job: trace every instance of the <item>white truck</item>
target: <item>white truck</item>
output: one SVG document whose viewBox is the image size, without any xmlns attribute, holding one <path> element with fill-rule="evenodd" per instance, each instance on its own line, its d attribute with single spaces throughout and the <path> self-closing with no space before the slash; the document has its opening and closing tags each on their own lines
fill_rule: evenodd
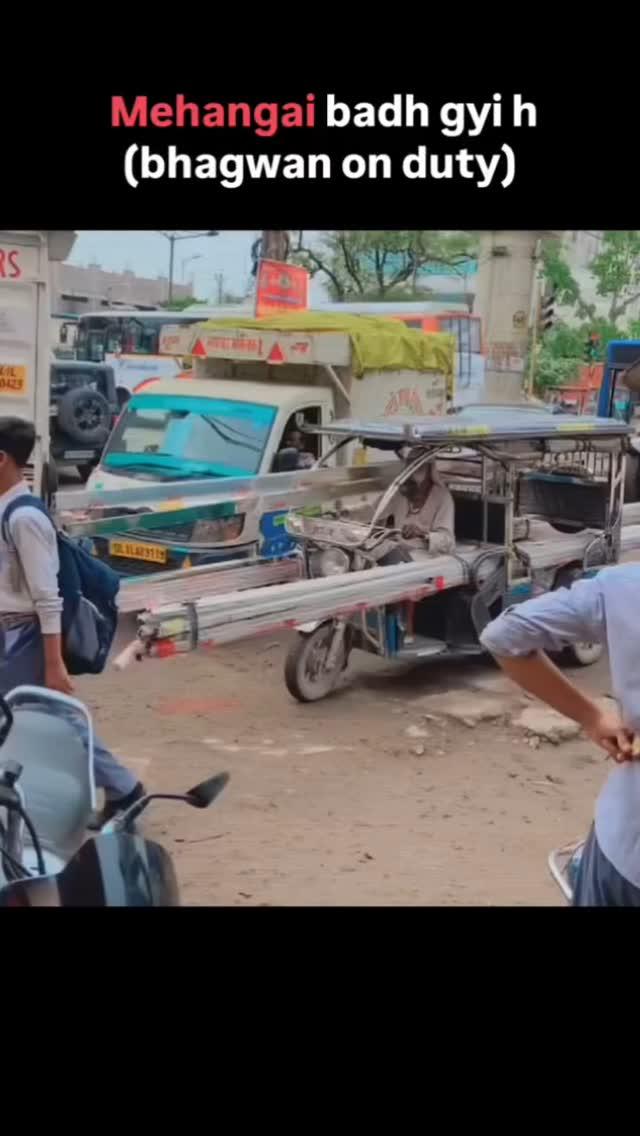
<svg viewBox="0 0 640 1136">
<path fill-rule="evenodd" d="M 8 231 L 0 231 L 0 415 L 21 417 L 35 423 L 36 442 L 28 475 L 34 492 L 48 499 L 55 490 L 55 469 L 49 463 L 50 367 L 51 359 L 49 269 L 50 261 L 65 260 L 74 245 L 75 233 L 70 231 Z"/>
<path fill-rule="evenodd" d="M 444 414 L 455 361 L 455 341 L 450 335 L 423 335 L 387 321 L 357 321 L 354 330 L 319 329 L 313 313 L 302 313 L 296 321 L 287 317 L 285 331 L 273 326 L 274 321 L 247 321 L 245 326 L 230 327 L 222 323 L 165 328 L 161 348 L 165 354 L 192 357 L 192 368 L 179 378 L 151 380 L 131 396 L 107 444 L 100 463 L 87 484 L 88 495 L 104 494 L 104 506 L 117 504 L 119 490 L 130 501 L 138 489 L 149 502 L 155 486 L 156 517 L 141 517 L 138 532 L 95 540 L 95 551 L 125 575 L 135 573 L 135 560 L 164 571 L 208 564 L 240 555 L 252 558 L 284 555 L 291 545 L 281 524 L 285 509 L 273 514 L 273 507 L 257 508 L 239 524 L 237 514 L 226 521 L 218 506 L 213 514 L 205 502 L 188 507 L 189 482 L 210 478 L 214 494 L 223 492 L 223 479 L 256 478 L 305 468 L 321 455 L 322 440 L 316 435 L 300 436 L 298 424 L 325 426 L 346 414 L 368 420 Z M 393 454 L 346 446 L 335 458 L 343 466 L 392 459 Z M 184 483 L 179 509 L 162 498 L 175 497 L 175 482 Z M 163 486 L 174 483 L 170 494 Z M 145 540 L 145 528 L 153 538 Z"/>
</svg>

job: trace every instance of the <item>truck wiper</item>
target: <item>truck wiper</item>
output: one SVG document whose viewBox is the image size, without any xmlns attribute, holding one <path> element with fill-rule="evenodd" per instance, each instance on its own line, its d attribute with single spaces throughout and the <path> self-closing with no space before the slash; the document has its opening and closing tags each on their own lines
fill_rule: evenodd
<svg viewBox="0 0 640 1136">
<path fill-rule="evenodd" d="M 234 438 L 227 434 L 225 430 L 221 428 L 219 420 L 208 416 L 203 416 L 203 420 L 225 441 L 232 445 L 241 446 L 250 450 L 258 454 L 262 453 L 262 447 L 251 443 L 250 437 L 237 430 L 233 427 L 227 427 L 239 435 L 239 438 Z"/>
</svg>

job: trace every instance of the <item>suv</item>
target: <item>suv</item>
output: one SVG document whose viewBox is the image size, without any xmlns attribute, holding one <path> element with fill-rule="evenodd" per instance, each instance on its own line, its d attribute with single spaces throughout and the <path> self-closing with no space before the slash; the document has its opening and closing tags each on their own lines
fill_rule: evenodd
<svg viewBox="0 0 640 1136">
<path fill-rule="evenodd" d="M 51 363 L 50 378 L 50 453 L 58 469 L 74 465 L 85 480 L 98 463 L 104 446 L 119 410 L 113 368 L 105 364 L 71 360 L 56 360 Z"/>
</svg>

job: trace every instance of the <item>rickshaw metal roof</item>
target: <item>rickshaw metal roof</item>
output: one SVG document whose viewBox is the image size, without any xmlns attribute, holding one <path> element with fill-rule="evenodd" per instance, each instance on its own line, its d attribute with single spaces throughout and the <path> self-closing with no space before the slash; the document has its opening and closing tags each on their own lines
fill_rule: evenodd
<svg viewBox="0 0 640 1136">
<path fill-rule="evenodd" d="M 308 433 L 327 434 L 336 437 L 358 437 L 398 445 L 443 444 L 449 440 L 453 443 L 491 442 L 523 439 L 540 440 L 573 438 L 577 439 L 622 438 L 632 433 L 631 426 L 617 420 L 592 416 L 557 415 L 543 410 L 495 408 L 485 407 L 475 415 L 468 407 L 463 413 L 437 417 L 384 419 L 386 420 L 342 419 L 322 427 L 307 427 Z"/>
</svg>

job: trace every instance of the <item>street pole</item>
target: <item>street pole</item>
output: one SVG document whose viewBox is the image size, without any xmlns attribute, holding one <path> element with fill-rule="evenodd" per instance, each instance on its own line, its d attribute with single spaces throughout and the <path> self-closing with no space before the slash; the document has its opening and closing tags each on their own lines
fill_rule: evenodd
<svg viewBox="0 0 640 1136">
<path fill-rule="evenodd" d="M 175 234 L 170 234 L 168 238 L 170 243 L 169 275 L 168 284 L 168 303 L 171 305 L 173 296 L 173 285 L 174 263 L 175 244 L 176 238 Z"/>
<path fill-rule="evenodd" d="M 182 234 L 163 231 L 157 231 L 169 241 L 170 247 L 168 290 L 168 298 L 167 303 L 171 305 L 173 298 L 174 259 L 175 247 L 175 242 L 179 240 L 192 240 L 204 237 L 213 237 L 218 235 L 218 231 L 214 230 L 210 230 L 198 233 L 188 233 Z"/>
<path fill-rule="evenodd" d="M 519 402 L 525 397 L 533 375 L 526 367 L 527 349 L 531 343 L 533 296 L 537 294 L 537 282 L 540 242 L 547 237 L 561 238 L 562 231 L 540 230 L 520 230 L 516 231 L 487 231 L 481 235 L 478 279 L 474 309 L 482 316 L 484 338 L 487 344 L 487 356 L 483 402 Z M 534 340 L 532 355 L 537 345 Z"/>
<path fill-rule="evenodd" d="M 289 249 L 289 241 L 288 232 L 285 230 L 268 231 L 264 229 L 262 236 L 260 255 L 262 259 L 274 260 L 283 262 L 287 260 Z"/>
<path fill-rule="evenodd" d="M 529 315 L 530 329 L 529 368 L 527 386 L 527 393 L 529 397 L 533 397 L 538 339 L 539 311 L 539 289 L 538 276 L 541 252 L 541 240 L 537 240 L 534 252 L 534 274 L 532 282 L 531 302 Z"/>
</svg>

